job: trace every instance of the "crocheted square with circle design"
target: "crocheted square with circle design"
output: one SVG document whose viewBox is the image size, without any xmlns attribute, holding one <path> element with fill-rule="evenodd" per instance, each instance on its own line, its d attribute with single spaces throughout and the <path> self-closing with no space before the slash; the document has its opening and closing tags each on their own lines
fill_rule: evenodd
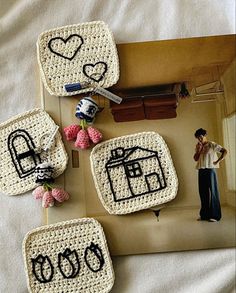
<svg viewBox="0 0 236 293">
<path fill-rule="evenodd" d="M 58 127 L 49 115 L 43 110 L 37 108 L 16 116 L 1 124 L 0 125 L 0 191 L 10 195 L 17 195 L 33 189 L 38 185 L 35 180 L 35 172 L 36 166 L 43 162 L 43 160 L 50 160 L 50 163 L 54 166 L 53 178 L 57 177 L 64 172 L 67 164 L 68 157 L 63 144 L 60 133 L 57 131 Z M 50 146 L 47 151 L 42 152 L 42 148 L 46 147 Z"/>
<path fill-rule="evenodd" d="M 119 63 L 117 51 L 113 36 L 107 25 L 102 21 L 90 22 L 66 26 L 49 30 L 42 33 L 39 37 L 37 43 L 37 51 L 38 61 L 40 69 L 41 77 L 46 88 L 51 95 L 68 96 L 92 91 L 93 87 L 98 85 L 106 88 L 111 86 L 117 82 L 119 78 Z M 81 85 L 88 82 L 94 86 L 78 88 L 78 83 Z M 70 91 L 65 89 L 70 84 Z"/>
<path fill-rule="evenodd" d="M 178 181 L 176 173 L 169 150 L 163 138 L 157 132 L 144 132 L 140 133 L 124 136 L 108 140 L 99 144 L 93 148 L 90 156 L 91 168 L 96 190 L 101 201 L 106 210 L 111 214 L 125 214 L 152 207 L 168 202 L 175 198 L 178 190 Z"/>
<path fill-rule="evenodd" d="M 90 218 L 81 218 L 41 227 L 33 230 L 27 234 L 23 242 L 23 252 L 29 292 L 36 293 L 34 292 L 77 293 L 93 292 L 96 293 L 105 293 L 110 291 L 114 283 L 114 274 L 111 260 L 102 226 L 94 219 Z"/>
</svg>

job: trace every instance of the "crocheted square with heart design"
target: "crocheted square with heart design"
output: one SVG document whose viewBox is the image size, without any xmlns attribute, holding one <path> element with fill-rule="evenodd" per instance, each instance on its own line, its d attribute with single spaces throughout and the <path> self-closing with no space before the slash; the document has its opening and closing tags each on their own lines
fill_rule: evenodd
<svg viewBox="0 0 236 293">
<path fill-rule="evenodd" d="M 49 93 L 53 95 L 64 96 L 68 96 L 92 91 L 93 87 L 89 86 L 87 88 L 83 88 L 71 91 L 66 91 L 66 85 L 88 82 L 96 86 L 98 85 L 106 88 L 111 86 L 117 82 L 119 78 L 119 64 L 117 51 L 113 36 L 107 25 L 102 21 L 90 22 L 66 26 L 49 30 L 44 32 L 39 36 L 37 44 L 37 53 L 41 76 L 44 84 Z"/>
<path fill-rule="evenodd" d="M 163 138 L 158 133 L 152 132 L 141 133 L 124 136 L 108 140 L 99 144 L 93 148 L 90 158 L 93 178 L 98 195 L 105 209 L 111 214 L 125 214 L 152 207 L 168 202 L 175 198 L 178 190 L 178 181 L 176 173 L 169 150 Z"/>
<path fill-rule="evenodd" d="M 4 193 L 11 195 L 17 195 L 33 189 L 37 186 L 35 172 L 36 166 L 43 162 L 46 156 L 54 168 L 53 177 L 54 179 L 64 172 L 67 164 L 68 157 L 63 144 L 60 133 L 57 130 L 57 126 L 53 120 L 44 110 L 37 108 L 16 116 L 8 120 L 0 125 L 0 190 Z M 52 145 L 46 152 L 42 153 L 42 148 L 48 144 L 53 133 Z"/>
<path fill-rule="evenodd" d="M 114 273 L 104 233 L 102 227 L 95 219 L 89 218 L 81 218 L 41 227 L 33 230 L 27 234 L 23 242 L 23 252 L 29 292 L 60 293 L 78 293 L 76 292 L 85 293 L 91 292 L 98 293 L 105 293 L 110 291 L 114 283 Z"/>
</svg>

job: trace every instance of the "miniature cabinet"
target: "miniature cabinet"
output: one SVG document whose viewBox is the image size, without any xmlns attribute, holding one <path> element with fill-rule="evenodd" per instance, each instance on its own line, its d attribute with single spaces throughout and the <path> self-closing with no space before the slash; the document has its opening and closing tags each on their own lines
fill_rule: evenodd
<svg viewBox="0 0 236 293">
<path fill-rule="evenodd" d="M 110 103 L 111 108 L 111 112 L 115 121 L 117 122 L 134 121 L 146 119 L 164 119 L 175 118 L 177 115 L 176 110 L 178 103 L 176 88 L 176 84 L 166 84 L 168 85 L 163 85 L 144 87 L 132 89 L 127 89 L 116 91 L 112 91 L 123 98 L 122 104 L 117 104 L 113 102 Z"/>
</svg>

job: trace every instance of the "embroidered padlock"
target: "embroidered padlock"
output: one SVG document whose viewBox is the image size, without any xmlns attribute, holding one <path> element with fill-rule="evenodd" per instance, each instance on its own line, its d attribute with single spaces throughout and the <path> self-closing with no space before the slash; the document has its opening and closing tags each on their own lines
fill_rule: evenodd
<svg viewBox="0 0 236 293">
<path fill-rule="evenodd" d="M 35 181 L 35 170 L 38 165 L 44 162 L 44 154 L 47 153 L 47 156 L 50 156 L 50 161 L 54 169 L 54 179 L 63 173 L 66 167 L 68 158 L 57 126 L 53 120 L 44 110 L 37 108 L 16 116 L 1 124 L 0 125 L 0 135 L 1 139 L 0 144 L 0 157 L 5 159 L 0 161 L 0 190 L 5 193 L 12 195 L 20 194 L 33 189 L 38 186 L 39 183 Z"/>
</svg>

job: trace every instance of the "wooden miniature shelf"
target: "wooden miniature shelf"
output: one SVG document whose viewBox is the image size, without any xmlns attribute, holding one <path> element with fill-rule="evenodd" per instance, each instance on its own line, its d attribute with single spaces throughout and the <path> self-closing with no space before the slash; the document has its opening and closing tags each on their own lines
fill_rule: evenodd
<svg viewBox="0 0 236 293">
<path fill-rule="evenodd" d="M 177 84 L 166 84 L 164 85 L 159 85 L 143 87 L 132 88 L 126 89 L 113 90 L 114 93 L 123 98 L 122 104 L 117 104 L 113 102 L 110 103 L 111 111 L 116 122 L 120 122 L 135 121 L 147 119 L 164 119 L 175 118 L 177 115 L 176 110 L 178 103 Z"/>
</svg>

